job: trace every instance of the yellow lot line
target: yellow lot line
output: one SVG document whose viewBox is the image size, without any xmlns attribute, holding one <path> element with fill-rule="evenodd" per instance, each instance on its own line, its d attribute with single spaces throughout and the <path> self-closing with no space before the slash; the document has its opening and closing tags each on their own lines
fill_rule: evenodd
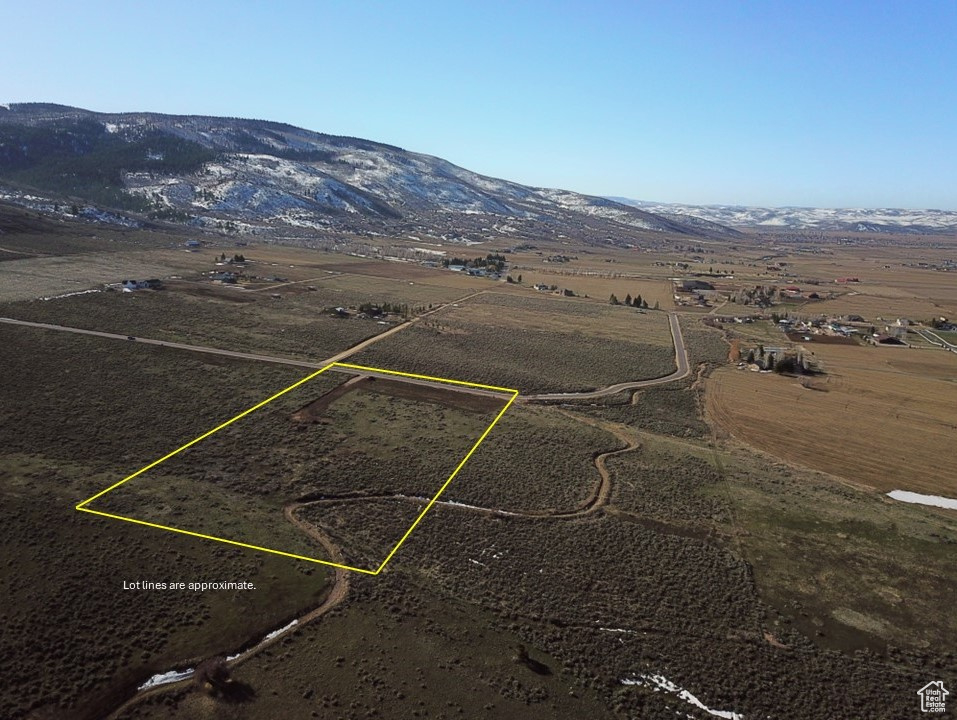
<svg viewBox="0 0 957 720">
<path fill-rule="evenodd" d="M 76 505 L 75 510 L 109 518 L 255 550 L 371 575 L 378 575 L 385 567 L 471 457 L 518 396 L 519 390 L 464 381 L 344 363 L 332 362 L 160 458 L 156 460 Z M 89 504 L 160 464 L 316 377 L 320 374 L 337 366 L 357 370 L 384 374 L 499 392 L 509 396 L 506 403 L 405 533 L 375 570 L 356 567 L 318 558 L 306 556 L 179 528 L 159 524 L 89 508 Z"/>
</svg>

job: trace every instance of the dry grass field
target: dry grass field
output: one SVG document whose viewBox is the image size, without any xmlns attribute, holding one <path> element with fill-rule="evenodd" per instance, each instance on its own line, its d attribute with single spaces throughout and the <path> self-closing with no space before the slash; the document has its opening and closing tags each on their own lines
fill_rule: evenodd
<svg viewBox="0 0 957 720">
<path fill-rule="evenodd" d="M 666 314 L 648 311 L 642 314 L 631 308 L 588 304 L 575 299 L 535 295 L 526 297 L 496 293 L 483 294 L 456 307 L 443 310 L 434 321 L 438 326 L 450 321 L 462 326 L 479 325 L 491 325 L 514 331 L 528 331 L 561 332 L 579 334 L 585 338 L 602 338 L 632 341 L 672 348 L 673 343 Z"/>
<path fill-rule="evenodd" d="M 355 362 L 518 389 L 523 393 L 556 390 L 585 390 L 627 380 L 660 377 L 674 371 L 674 353 L 666 314 L 565 298 L 487 293 L 443 310 L 355 355 Z"/>
<path fill-rule="evenodd" d="M 896 489 L 957 496 L 957 477 L 945 455 L 957 442 L 957 355 L 942 351 L 822 345 L 814 348 L 828 375 L 814 379 L 812 390 L 793 378 L 747 372 L 731 368 L 718 369 L 708 383 L 706 395 L 709 414 L 718 429 L 785 460 L 833 474 L 884 491 Z"/>
<path fill-rule="evenodd" d="M 518 266 L 510 271 L 512 278 L 522 275 L 522 285 L 527 286 L 538 284 L 557 285 L 559 289 L 569 289 L 578 296 L 587 296 L 601 302 L 607 302 L 611 294 L 615 294 L 623 302 L 628 294 L 634 298 L 640 295 L 652 308 L 657 301 L 661 309 L 668 310 L 673 308 L 673 294 L 670 282 L 639 277 L 620 276 L 620 271 L 614 266 L 604 271 L 604 276 L 597 270 L 569 268 L 560 265 L 556 267 L 545 266 L 549 269 L 540 269 L 524 266 Z"/>
<path fill-rule="evenodd" d="M 199 264 L 195 255 L 184 252 L 173 254 L 168 252 L 132 251 L 128 252 L 92 252 L 77 256 L 42 257 L 14 260 L 0 263 L 0 302 L 12 301 L 54 296 L 96 288 L 105 283 L 119 282 L 128 278 L 164 277 L 184 272 L 195 271 Z"/>
</svg>

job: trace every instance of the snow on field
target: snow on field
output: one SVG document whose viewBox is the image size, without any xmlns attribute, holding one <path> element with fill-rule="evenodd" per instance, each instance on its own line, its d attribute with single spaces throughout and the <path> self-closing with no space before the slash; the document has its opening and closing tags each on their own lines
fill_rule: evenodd
<svg viewBox="0 0 957 720">
<path fill-rule="evenodd" d="M 620 681 L 622 685 L 641 685 L 652 686 L 656 692 L 663 691 L 674 694 L 681 699 L 713 716 L 729 720 L 744 720 L 744 715 L 731 711 L 713 710 L 700 701 L 696 696 L 660 675 L 638 675 L 631 678 L 625 678 Z"/>
<path fill-rule="evenodd" d="M 891 498 L 902 502 L 952 509 L 957 509 L 957 499 L 933 495 L 926 495 L 907 491 L 895 490 L 886 494 Z"/>
</svg>

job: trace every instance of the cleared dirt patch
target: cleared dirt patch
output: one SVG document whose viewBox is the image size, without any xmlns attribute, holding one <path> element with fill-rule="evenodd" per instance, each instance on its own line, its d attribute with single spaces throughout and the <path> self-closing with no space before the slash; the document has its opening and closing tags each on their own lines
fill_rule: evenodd
<svg viewBox="0 0 957 720">
<path fill-rule="evenodd" d="M 504 402 L 504 398 L 484 395 L 448 388 L 430 386 L 368 376 L 360 376 L 351 379 L 300 408 L 292 414 L 291 419 L 297 422 L 320 422 L 326 410 L 337 400 L 353 390 L 359 390 L 411 400 L 432 403 L 455 409 L 478 414 L 483 414 L 500 410 Z"/>
</svg>

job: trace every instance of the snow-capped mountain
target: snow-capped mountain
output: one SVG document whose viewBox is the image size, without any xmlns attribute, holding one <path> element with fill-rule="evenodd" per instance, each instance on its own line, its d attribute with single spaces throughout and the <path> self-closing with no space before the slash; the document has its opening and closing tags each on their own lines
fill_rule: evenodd
<svg viewBox="0 0 957 720">
<path fill-rule="evenodd" d="M 847 208 L 836 209 L 791 207 L 770 208 L 721 205 L 707 205 L 701 206 L 647 202 L 617 197 L 611 199 L 664 217 L 686 221 L 690 218 L 699 218 L 706 221 L 732 227 L 775 229 L 805 229 L 874 232 L 946 233 L 957 231 L 957 211 L 931 210 Z"/>
<path fill-rule="evenodd" d="M 479 240 L 501 234 L 517 237 L 558 237 L 573 231 L 580 240 L 627 244 L 665 232 L 701 237 L 732 235 L 736 232 L 712 223 L 664 216 L 602 198 L 566 191 L 530 187 L 473 173 L 442 159 L 367 140 L 328 135 L 270 121 L 141 113 L 106 114 L 50 104 L 0 104 L 0 182 L 35 194 L 56 193 L 140 216 L 261 234 L 305 234 L 326 229 L 389 233 L 426 232 Z"/>
</svg>

